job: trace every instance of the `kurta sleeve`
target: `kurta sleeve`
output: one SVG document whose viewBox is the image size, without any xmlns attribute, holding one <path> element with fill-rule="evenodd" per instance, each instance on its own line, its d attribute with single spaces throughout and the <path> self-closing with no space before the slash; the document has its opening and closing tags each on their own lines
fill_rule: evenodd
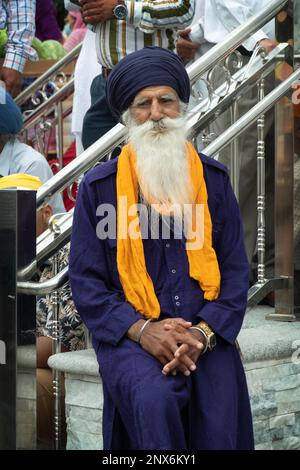
<svg viewBox="0 0 300 470">
<path fill-rule="evenodd" d="M 36 0 L 20 0 L 16 1 L 12 0 L 11 1 L 1 2 L 1 4 L 5 3 L 7 11 L 7 29 L 8 39 L 5 47 L 6 51 L 3 67 L 5 67 L 16 70 L 22 73 L 25 65 L 26 60 L 30 60 L 34 61 L 38 59 L 36 51 L 30 46 L 35 33 L 35 16 Z"/>
<path fill-rule="evenodd" d="M 216 249 L 221 275 L 221 289 L 219 298 L 215 301 L 207 301 L 198 316 L 199 320 L 204 319 L 217 334 L 230 343 L 233 344 L 241 328 L 247 304 L 247 296 L 249 285 L 249 266 L 244 244 L 243 231 L 239 207 L 230 183 L 228 175 L 226 175 L 224 205 L 226 209 L 223 228 L 221 228 Z"/>
<path fill-rule="evenodd" d="M 156 0 L 127 0 L 125 3 L 127 7 L 129 15 L 129 22 L 146 33 L 152 33 L 155 29 L 176 28 L 184 29 L 188 27 L 192 21 L 195 9 L 195 0 L 168 0 L 164 1 Z"/>
<path fill-rule="evenodd" d="M 253 1 L 245 0 L 212 0 L 212 5 L 215 9 L 219 17 L 222 18 L 222 22 L 225 27 L 230 34 L 234 29 L 248 21 L 251 17 L 258 13 Z M 268 38 L 268 34 L 262 29 L 260 29 L 247 39 L 243 44 L 250 52 L 254 49 L 257 42 L 265 38 Z M 261 9 L 265 6 L 267 6 L 262 3 Z"/>
<path fill-rule="evenodd" d="M 132 324 L 143 318 L 130 304 L 126 302 L 123 293 L 112 289 L 110 279 L 110 272 L 112 268 L 109 264 L 105 250 L 105 241 L 97 238 L 96 231 L 97 220 L 96 215 L 96 210 L 99 203 L 96 199 L 93 189 L 84 179 L 81 183 L 77 197 L 72 230 L 70 257 L 70 279 L 73 298 L 77 309 L 82 319 L 90 331 L 94 340 L 111 344 L 116 346 Z"/>
</svg>

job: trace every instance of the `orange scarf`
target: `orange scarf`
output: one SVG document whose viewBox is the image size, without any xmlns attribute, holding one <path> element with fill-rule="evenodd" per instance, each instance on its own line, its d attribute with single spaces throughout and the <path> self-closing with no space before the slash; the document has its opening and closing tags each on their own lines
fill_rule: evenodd
<svg viewBox="0 0 300 470">
<path fill-rule="evenodd" d="M 117 265 L 120 281 L 122 285 L 126 299 L 137 311 L 147 318 L 157 319 L 160 315 L 160 307 L 151 278 L 147 272 L 141 235 L 136 207 L 138 200 L 138 180 L 136 172 L 136 156 L 130 145 L 125 145 L 118 160 L 116 185 L 117 186 Z M 203 205 L 203 211 L 204 233 L 202 247 L 195 249 L 189 249 L 196 238 L 187 238 L 187 253 L 189 264 L 189 271 L 190 277 L 198 281 L 200 287 L 204 292 L 204 298 L 211 301 L 218 297 L 220 289 L 220 275 L 218 263 L 215 252 L 212 246 L 212 224 L 207 201 L 208 197 L 205 181 L 203 175 L 203 165 L 192 144 L 187 143 L 187 153 L 190 167 L 193 195 L 193 210 L 196 204 Z M 130 223 L 135 225 L 135 232 L 140 236 L 136 237 L 127 236 Z M 192 229 L 194 233 L 196 225 L 195 217 L 193 217 Z M 130 216 L 126 211 L 131 207 Z"/>
</svg>

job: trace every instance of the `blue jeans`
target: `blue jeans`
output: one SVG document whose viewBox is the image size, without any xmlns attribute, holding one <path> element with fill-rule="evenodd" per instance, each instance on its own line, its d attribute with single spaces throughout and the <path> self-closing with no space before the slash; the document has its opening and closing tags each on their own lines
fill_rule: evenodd
<svg viewBox="0 0 300 470">
<path fill-rule="evenodd" d="M 82 141 L 84 149 L 88 148 L 92 144 L 115 126 L 118 121 L 113 117 L 107 104 L 105 93 L 106 81 L 102 75 L 98 75 L 93 81 L 91 87 L 91 105 L 84 118 L 82 134 Z"/>
</svg>

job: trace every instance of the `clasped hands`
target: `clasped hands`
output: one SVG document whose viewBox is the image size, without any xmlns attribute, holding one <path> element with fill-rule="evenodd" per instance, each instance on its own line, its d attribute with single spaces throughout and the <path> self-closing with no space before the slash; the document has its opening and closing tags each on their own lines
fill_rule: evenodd
<svg viewBox="0 0 300 470">
<path fill-rule="evenodd" d="M 196 368 L 196 363 L 205 345 L 205 338 L 200 332 L 188 330 L 192 326 L 192 322 L 188 322 L 181 318 L 170 318 L 161 321 L 151 322 L 144 331 L 140 341 L 141 346 L 160 361 L 163 366 L 162 372 L 165 376 L 171 374 L 176 375 L 178 371 L 188 377 Z"/>
</svg>

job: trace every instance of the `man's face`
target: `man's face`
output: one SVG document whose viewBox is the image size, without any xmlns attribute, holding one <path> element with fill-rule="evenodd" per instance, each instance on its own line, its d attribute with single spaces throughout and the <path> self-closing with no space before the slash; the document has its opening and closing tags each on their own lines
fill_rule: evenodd
<svg viewBox="0 0 300 470">
<path fill-rule="evenodd" d="M 190 203 L 189 189 L 191 185 L 188 165 L 186 155 L 186 139 L 187 135 L 186 124 L 186 119 L 184 115 L 184 104 L 180 102 L 179 98 L 175 90 L 167 86 L 154 86 L 145 88 L 137 94 L 132 105 L 122 116 L 124 122 L 128 129 L 128 141 L 135 152 L 136 156 L 137 174 L 140 187 L 143 198 L 147 203 L 154 200 L 161 204 L 178 203 Z"/>
<path fill-rule="evenodd" d="M 178 96 L 175 90 L 168 86 L 152 86 L 144 89 L 137 94 L 130 108 L 130 115 L 138 125 L 142 124 L 149 120 L 156 121 L 167 117 L 172 119 L 178 117 L 180 112 L 180 105 Z"/>
</svg>

